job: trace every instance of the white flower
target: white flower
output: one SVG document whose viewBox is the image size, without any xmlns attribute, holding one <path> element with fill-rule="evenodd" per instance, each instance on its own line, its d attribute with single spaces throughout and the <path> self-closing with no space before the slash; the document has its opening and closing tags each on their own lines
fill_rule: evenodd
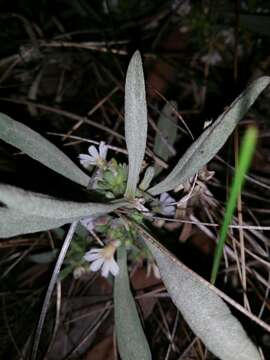
<svg viewBox="0 0 270 360">
<path fill-rule="evenodd" d="M 118 241 L 112 241 L 104 247 L 102 248 L 94 248 L 89 251 L 84 255 L 84 259 L 87 261 L 92 263 L 90 266 L 90 270 L 94 272 L 99 271 L 97 270 L 101 269 L 101 273 L 103 277 L 108 277 L 109 273 L 110 273 L 115 276 L 118 275 L 119 271 L 119 267 L 117 263 L 114 258 L 114 255 L 117 248 L 120 244 L 120 242 Z"/>
<path fill-rule="evenodd" d="M 223 60 L 219 52 L 215 50 L 212 51 L 205 55 L 201 58 L 202 62 L 206 63 L 210 65 L 215 65 Z"/>
<path fill-rule="evenodd" d="M 160 213 L 166 216 L 174 216 L 176 208 L 175 207 L 175 199 L 173 199 L 167 192 L 160 194 Z"/>
<path fill-rule="evenodd" d="M 80 222 L 89 232 L 92 232 L 93 231 L 95 226 L 94 221 L 94 217 L 86 217 L 88 218 L 81 219 Z"/>
<path fill-rule="evenodd" d="M 103 168 L 106 163 L 106 159 L 108 148 L 108 146 L 102 141 L 99 146 L 99 150 L 93 145 L 91 145 L 88 149 L 88 151 L 90 155 L 86 154 L 80 154 L 79 157 L 81 165 L 85 167 L 85 168 L 89 168 L 89 166 L 94 165 L 99 166 L 97 167 Z"/>
</svg>

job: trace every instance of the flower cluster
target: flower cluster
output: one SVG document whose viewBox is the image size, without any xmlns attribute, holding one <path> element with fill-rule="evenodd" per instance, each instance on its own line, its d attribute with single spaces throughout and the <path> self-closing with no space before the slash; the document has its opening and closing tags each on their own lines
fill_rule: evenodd
<svg viewBox="0 0 270 360">
<path fill-rule="evenodd" d="M 113 218 L 113 215 L 105 215 L 99 218 L 89 217 L 81 220 L 81 224 L 94 236 L 101 236 L 105 241 L 106 245 L 101 248 L 93 248 L 83 255 L 84 262 L 91 263 L 87 270 L 85 266 L 79 266 L 74 273 L 75 278 L 87 271 L 96 271 L 101 270 L 102 276 L 106 277 L 110 274 L 116 276 L 119 272 L 119 267 L 114 257 L 117 247 L 122 244 L 129 249 L 129 258 L 131 262 L 147 261 L 147 275 L 152 271 L 157 278 L 160 277 L 159 273 L 151 254 L 145 253 L 141 246 L 136 244 L 133 239 L 140 239 L 134 227 L 126 227 L 120 219 Z M 107 156 L 108 146 L 102 141 L 97 149 L 93 144 L 88 150 L 89 154 L 79 154 L 80 164 L 90 170 L 90 166 L 97 166 L 92 179 L 92 188 L 102 194 L 109 198 L 119 198 L 125 193 L 128 172 L 126 164 L 118 164 L 115 159 L 107 160 Z M 151 218 L 155 212 L 166 217 L 174 217 L 176 213 L 176 200 L 167 192 L 161 194 L 159 198 L 153 199 L 139 191 L 133 205 L 133 209 L 130 213 L 131 218 L 140 223 L 144 217 Z"/>
</svg>

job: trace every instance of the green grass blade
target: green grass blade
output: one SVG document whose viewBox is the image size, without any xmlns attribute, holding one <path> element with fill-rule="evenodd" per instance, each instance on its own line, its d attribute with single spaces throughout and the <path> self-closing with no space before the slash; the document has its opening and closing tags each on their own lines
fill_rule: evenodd
<svg viewBox="0 0 270 360">
<path fill-rule="evenodd" d="M 215 253 L 211 277 L 211 283 L 215 283 L 219 268 L 224 246 L 229 226 L 232 220 L 235 209 L 237 202 L 238 195 L 239 195 L 244 184 L 245 176 L 248 171 L 256 145 L 257 136 L 258 130 L 254 127 L 250 127 L 245 133 L 240 151 L 239 161 L 239 165 L 237 169 L 233 180 L 232 187 L 229 199 L 226 208 L 224 220 L 220 231 L 219 238 Z"/>
</svg>

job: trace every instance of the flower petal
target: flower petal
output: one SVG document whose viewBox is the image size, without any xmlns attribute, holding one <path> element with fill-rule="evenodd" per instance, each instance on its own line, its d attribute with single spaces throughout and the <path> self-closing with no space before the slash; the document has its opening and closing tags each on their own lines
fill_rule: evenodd
<svg viewBox="0 0 270 360">
<path fill-rule="evenodd" d="M 119 272 L 119 267 L 117 263 L 114 259 L 113 257 L 110 262 L 110 272 L 111 272 L 113 276 L 117 276 Z"/>
<path fill-rule="evenodd" d="M 102 254 L 100 253 L 88 253 L 90 254 L 85 254 L 83 258 L 85 258 L 83 259 L 89 262 L 93 262 L 93 261 L 98 259 L 101 258 L 102 258 Z"/>
<path fill-rule="evenodd" d="M 167 197 L 168 193 L 165 192 L 161 194 L 160 197 L 160 202 L 164 202 Z"/>
<path fill-rule="evenodd" d="M 91 166 L 89 165 L 94 165 L 95 163 L 94 161 L 93 163 L 93 158 L 90 156 L 86 154 L 80 154 L 79 156 L 79 160 L 81 164 L 82 165 L 86 167 Z"/>
<path fill-rule="evenodd" d="M 99 156 L 99 154 L 95 146 L 93 145 L 91 145 L 88 149 L 89 154 L 95 159 L 97 159 Z"/>
<path fill-rule="evenodd" d="M 86 160 L 91 159 L 91 156 L 87 154 L 79 154 L 79 156 L 78 156 L 80 160 Z"/>
<path fill-rule="evenodd" d="M 90 269 L 91 271 L 95 272 L 99 270 L 104 262 L 104 258 L 103 257 L 96 260 L 91 264 Z"/>
<path fill-rule="evenodd" d="M 175 207 L 173 206 L 166 206 L 162 208 L 162 214 L 168 216 L 173 216 L 175 213 Z"/>
<path fill-rule="evenodd" d="M 103 277 L 108 277 L 108 276 L 110 269 L 110 260 L 106 260 L 103 265 L 102 268 L 101 273 Z"/>
<path fill-rule="evenodd" d="M 92 248 L 90 251 L 86 252 L 85 256 L 86 255 L 96 253 L 101 253 L 103 250 L 103 248 Z"/>
<path fill-rule="evenodd" d="M 104 144 L 106 143 L 102 141 L 99 146 L 99 156 L 103 159 L 105 160 L 107 155 L 108 147 L 108 146 Z"/>
<path fill-rule="evenodd" d="M 167 205 L 168 204 L 174 203 L 175 201 L 176 200 L 167 193 L 164 193 L 165 196 L 164 196 L 163 200 L 161 200 L 162 203 Z"/>
</svg>

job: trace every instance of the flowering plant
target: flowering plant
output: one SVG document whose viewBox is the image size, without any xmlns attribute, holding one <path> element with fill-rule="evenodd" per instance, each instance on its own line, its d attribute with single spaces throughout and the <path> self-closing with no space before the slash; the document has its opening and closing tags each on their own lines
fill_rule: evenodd
<svg viewBox="0 0 270 360">
<path fill-rule="evenodd" d="M 3 205 L 0 209 L 0 237 L 7 237 L 51 229 L 67 224 L 71 224 L 57 261 L 44 303 L 34 341 L 32 359 L 36 358 L 41 332 L 52 291 L 69 245 L 80 220 L 90 233 L 99 228 L 103 239 L 108 242 L 100 248 L 93 248 L 84 253 L 83 259 L 87 262 L 91 262 L 90 270 L 94 271 L 101 270 L 103 276 L 114 275 L 114 300 L 115 322 L 118 347 L 122 359 L 151 359 L 151 352 L 142 328 L 133 297 L 130 289 L 127 264 L 127 250 L 133 249 L 136 255 L 142 251 L 150 262 L 155 259 L 161 277 L 172 299 L 194 332 L 216 356 L 222 359 L 261 359 L 258 350 L 249 339 L 239 322 L 233 316 L 225 304 L 209 284 L 180 263 L 174 256 L 151 235 L 149 222 L 154 212 L 170 217 L 174 216 L 177 203 L 168 193 L 183 184 L 197 173 L 219 150 L 233 131 L 238 122 L 269 83 L 269 77 L 262 77 L 252 83 L 224 112 L 215 122 L 206 128 L 199 138 L 192 143 L 171 172 L 158 183 L 153 168 L 146 168 L 143 179 L 140 183 L 143 159 L 145 155 L 147 135 L 147 112 L 144 79 L 141 58 L 138 50 L 132 57 L 127 71 L 125 91 L 125 136 L 128 153 L 128 165 L 118 164 L 115 159 L 107 160 L 108 149 L 105 143 L 101 142 L 98 150 L 92 145 L 88 150 L 89 154 L 81 154 L 79 158 L 82 166 L 90 170 L 92 166 L 96 167 L 91 178 L 68 158 L 59 149 L 44 138 L 24 125 L 2 114 L 0 121 L 0 138 L 19 149 L 44 165 L 81 186 L 91 193 L 95 193 L 104 199 L 100 202 L 88 202 L 64 200 L 47 195 L 27 191 L 10 185 L 0 184 L 0 201 Z M 105 215 L 105 221 L 100 224 L 100 218 Z M 117 263 L 114 257 L 117 251 Z M 99 235 L 93 233 L 97 239 Z M 132 334 L 127 332 L 133 329 Z"/>
</svg>

